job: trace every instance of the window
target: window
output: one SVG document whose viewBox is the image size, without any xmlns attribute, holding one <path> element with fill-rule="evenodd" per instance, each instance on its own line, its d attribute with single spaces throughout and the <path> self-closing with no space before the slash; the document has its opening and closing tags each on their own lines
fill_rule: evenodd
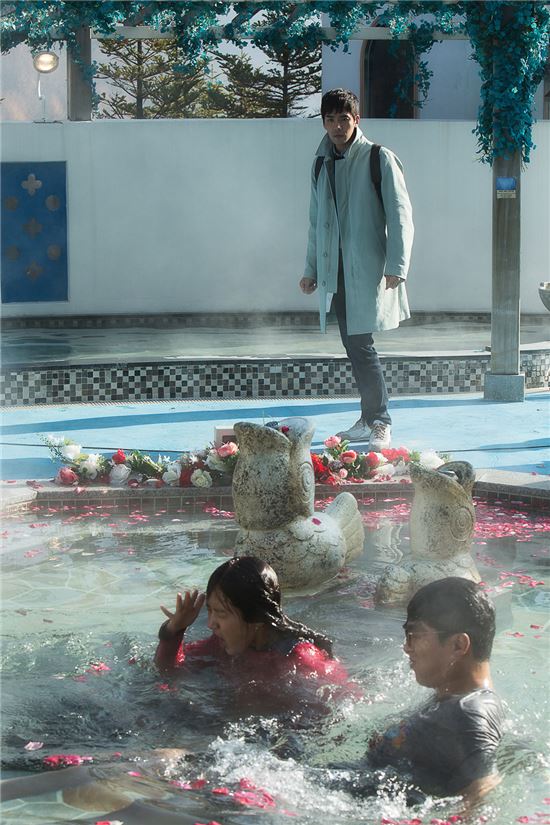
<svg viewBox="0 0 550 825">
<path fill-rule="evenodd" d="M 409 41 L 369 40 L 365 42 L 363 64 L 364 78 L 363 87 L 362 116 L 369 118 L 414 118 L 416 109 L 414 105 L 416 91 L 413 77 L 410 70 L 412 45 Z M 406 90 L 409 99 L 397 99 L 395 91 L 400 79 L 408 76 Z"/>
</svg>

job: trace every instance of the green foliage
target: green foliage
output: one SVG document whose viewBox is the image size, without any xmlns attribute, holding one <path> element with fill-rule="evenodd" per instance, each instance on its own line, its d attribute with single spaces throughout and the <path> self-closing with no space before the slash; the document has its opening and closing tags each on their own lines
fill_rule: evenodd
<svg viewBox="0 0 550 825">
<path fill-rule="evenodd" d="M 263 91 L 265 103 L 270 117 L 288 117 L 301 114 L 306 107 L 302 103 L 306 98 L 321 91 L 321 45 L 292 47 L 285 36 L 288 24 L 288 16 L 285 10 L 268 11 L 259 25 L 260 32 L 254 40 L 259 49 L 268 57 L 270 62 L 263 72 L 265 79 Z"/>
<path fill-rule="evenodd" d="M 161 478 L 166 466 L 159 462 L 155 462 L 149 455 L 144 454 L 137 450 L 133 450 L 126 460 L 128 465 L 133 473 L 140 474 L 148 478 Z"/>
<path fill-rule="evenodd" d="M 99 118 L 188 118 L 210 116 L 207 107 L 208 87 L 207 64 L 202 60 L 193 71 L 185 74 L 174 73 L 173 68 L 178 59 L 178 47 L 175 41 L 166 40 L 138 41 L 100 40 L 102 53 L 110 58 L 109 62 L 99 64 L 96 77 L 107 80 L 114 92 L 103 92 L 100 96 L 100 108 L 98 114 Z"/>
<path fill-rule="evenodd" d="M 242 52 L 236 55 L 230 55 L 216 52 L 215 57 L 218 64 L 225 77 L 225 81 L 218 80 L 213 82 L 208 90 L 208 106 L 213 115 L 235 118 L 263 118 L 272 116 L 266 101 L 264 90 L 266 78 L 260 69 L 254 67 L 249 56 Z"/>
<path fill-rule="evenodd" d="M 545 4 L 534 2 L 516 2 L 504 4 L 499 2 L 472 3 L 466 14 L 466 28 L 479 66 L 482 83 L 481 100 L 477 125 L 474 131 L 477 136 L 481 159 L 490 163 L 495 157 L 508 157 L 516 151 L 520 151 L 524 162 L 529 162 L 531 149 L 535 147 L 532 141 L 532 110 L 534 94 L 543 77 L 549 48 L 550 26 L 550 10 Z"/>
<path fill-rule="evenodd" d="M 317 49 L 326 39 L 320 24 L 320 14 L 325 13 L 336 33 L 336 39 L 328 42 L 334 48 L 342 43 L 345 48 L 356 26 L 375 23 L 388 27 L 395 38 L 408 32 L 413 46 L 408 69 L 413 72 L 421 103 L 429 90 L 430 72 L 425 58 L 433 44 L 435 31 L 466 32 L 472 44 L 474 58 L 479 65 L 482 82 L 480 112 L 475 132 L 481 158 L 488 163 L 519 150 L 525 163 L 530 160 L 533 95 L 543 76 L 548 51 L 550 31 L 550 10 L 546 3 L 524 0 L 507 3 L 502 1 L 460 0 L 455 3 L 401 0 L 395 3 L 326 0 L 296 3 L 280 2 L 65 2 L 59 0 L 35 0 L 12 4 L 0 21 L 3 51 L 8 51 L 20 42 L 26 41 L 32 50 L 51 47 L 55 39 L 64 40 L 79 60 L 75 33 L 83 26 L 89 26 L 101 34 L 113 33 L 120 23 L 148 25 L 174 34 L 182 60 L 173 68 L 191 76 L 223 39 L 241 47 L 248 37 L 254 45 L 276 51 L 286 49 L 296 53 Z M 284 111 L 287 104 L 280 78 L 272 97 Z M 396 97 L 406 97 L 409 79 L 398 85 Z M 237 68 L 246 77 L 255 75 L 251 67 L 242 63 Z M 268 12 L 267 25 L 260 25 L 262 12 Z M 234 16 L 230 23 L 221 23 L 232 11 Z"/>
</svg>

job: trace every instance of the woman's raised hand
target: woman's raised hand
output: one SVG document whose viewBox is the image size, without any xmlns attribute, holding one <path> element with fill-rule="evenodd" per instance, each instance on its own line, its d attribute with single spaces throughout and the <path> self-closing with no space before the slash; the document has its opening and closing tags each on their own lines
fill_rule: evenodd
<svg viewBox="0 0 550 825">
<path fill-rule="evenodd" d="M 171 611 L 161 604 L 161 610 L 169 619 L 167 626 L 168 630 L 173 633 L 177 633 L 184 630 L 192 624 L 198 616 L 205 601 L 205 595 L 196 589 L 192 591 L 185 591 L 183 598 L 181 593 L 177 593 L 175 613 Z"/>
</svg>

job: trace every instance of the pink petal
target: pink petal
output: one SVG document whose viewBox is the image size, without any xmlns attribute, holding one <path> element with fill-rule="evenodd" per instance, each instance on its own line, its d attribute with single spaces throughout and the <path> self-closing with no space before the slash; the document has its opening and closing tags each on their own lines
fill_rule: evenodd
<svg viewBox="0 0 550 825">
<path fill-rule="evenodd" d="M 24 747 L 25 750 L 29 751 L 33 751 L 38 750 L 42 748 L 44 744 L 43 742 L 35 741 L 29 741 Z"/>
</svg>

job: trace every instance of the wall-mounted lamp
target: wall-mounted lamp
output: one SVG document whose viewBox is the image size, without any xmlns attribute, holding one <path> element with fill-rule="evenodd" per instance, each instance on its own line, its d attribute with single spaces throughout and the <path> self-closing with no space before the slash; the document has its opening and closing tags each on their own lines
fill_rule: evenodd
<svg viewBox="0 0 550 825">
<path fill-rule="evenodd" d="M 35 54 L 33 57 L 33 64 L 36 71 L 42 74 L 51 73 L 57 69 L 59 62 L 59 57 L 55 53 L 47 51 L 43 51 Z"/>
<path fill-rule="evenodd" d="M 41 75 L 52 73 L 58 68 L 59 62 L 59 57 L 55 53 L 48 51 L 42 51 L 37 53 L 33 57 L 33 65 L 38 74 L 37 87 L 38 98 L 42 103 L 42 122 L 46 122 L 46 100 L 45 96 L 41 94 Z"/>
</svg>

